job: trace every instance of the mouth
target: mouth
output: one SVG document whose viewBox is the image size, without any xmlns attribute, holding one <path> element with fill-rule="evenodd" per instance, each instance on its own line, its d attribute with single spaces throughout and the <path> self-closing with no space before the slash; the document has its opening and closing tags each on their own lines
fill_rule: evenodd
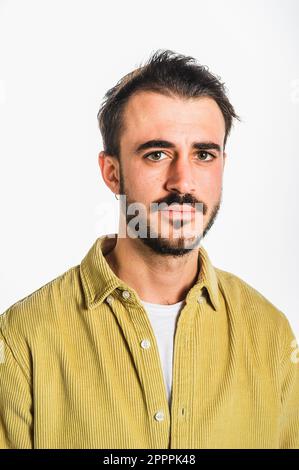
<svg viewBox="0 0 299 470">
<path fill-rule="evenodd" d="M 195 212 L 195 208 L 188 204 L 183 204 L 185 205 L 172 205 L 165 209 L 161 209 L 161 212 L 165 212 L 172 213 L 170 212 L 177 213 L 181 213 L 179 214 L 186 213 L 193 213 Z"/>
<path fill-rule="evenodd" d="M 162 210 L 160 211 L 166 218 L 167 219 L 171 220 L 176 219 L 187 220 L 192 221 L 195 217 L 195 209 L 191 206 L 183 206 L 185 207 L 179 206 L 174 206 Z"/>
</svg>

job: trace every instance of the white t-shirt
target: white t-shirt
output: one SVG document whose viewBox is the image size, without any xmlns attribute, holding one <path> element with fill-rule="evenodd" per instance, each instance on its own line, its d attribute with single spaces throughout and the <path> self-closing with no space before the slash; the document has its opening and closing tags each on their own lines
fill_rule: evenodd
<svg viewBox="0 0 299 470">
<path fill-rule="evenodd" d="M 149 303 L 141 300 L 147 313 L 153 329 L 154 331 L 158 347 L 162 366 L 169 405 L 171 399 L 172 377 L 173 351 L 174 337 L 177 317 L 182 308 L 185 301 L 184 300 L 171 305 L 165 305 Z"/>
</svg>

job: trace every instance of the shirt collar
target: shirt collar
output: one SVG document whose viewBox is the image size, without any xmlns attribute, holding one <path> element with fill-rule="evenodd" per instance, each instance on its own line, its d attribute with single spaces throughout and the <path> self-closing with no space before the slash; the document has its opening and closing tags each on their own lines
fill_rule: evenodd
<svg viewBox="0 0 299 470">
<path fill-rule="evenodd" d="M 117 238 L 117 234 L 111 234 L 98 237 L 80 264 L 80 274 L 87 306 L 91 309 L 101 304 L 106 298 L 110 294 L 117 288 L 125 290 L 132 289 L 124 282 L 115 275 L 105 258 L 105 254 L 109 252 L 115 245 Z M 217 275 L 215 269 L 212 265 L 205 249 L 201 245 L 198 249 L 199 258 L 198 259 L 201 267 L 197 281 L 188 293 L 188 297 L 198 296 L 204 286 L 207 290 L 213 307 L 216 311 L 219 309 L 219 295 Z"/>
</svg>

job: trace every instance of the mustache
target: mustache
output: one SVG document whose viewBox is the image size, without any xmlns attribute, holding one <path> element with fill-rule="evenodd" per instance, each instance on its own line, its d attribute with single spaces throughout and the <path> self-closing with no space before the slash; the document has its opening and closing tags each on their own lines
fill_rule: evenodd
<svg viewBox="0 0 299 470">
<path fill-rule="evenodd" d="M 207 211 L 207 207 L 206 204 L 201 201 L 200 201 L 195 198 L 190 194 L 186 194 L 182 196 L 181 196 L 177 193 L 172 193 L 162 200 L 155 201 L 155 205 L 158 204 L 165 203 L 168 205 L 175 204 L 184 205 L 182 204 L 187 204 L 194 208 L 198 210 L 198 207 L 196 207 L 196 204 L 202 204 L 202 211 L 204 215 L 205 215 Z M 154 210 L 158 210 L 158 207 L 157 209 Z"/>
</svg>

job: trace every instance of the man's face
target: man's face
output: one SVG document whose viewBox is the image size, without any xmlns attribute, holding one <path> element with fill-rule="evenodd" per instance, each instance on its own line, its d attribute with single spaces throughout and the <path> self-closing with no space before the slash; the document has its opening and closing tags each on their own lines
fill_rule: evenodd
<svg viewBox="0 0 299 470">
<path fill-rule="evenodd" d="M 125 108 L 123 117 L 125 126 L 120 139 L 120 184 L 119 193 L 126 196 L 126 212 L 130 203 L 142 203 L 146 210 L 142 223 L 147 227 L 146 236 L 140 237 L 141 241 L 157 253 L 166 255 L 183 256 L 198 246 L 201 240 L 212 226 L 220 207 L 222 194 L 222 179 L 225 157 L 223 146 L 225 131 L 225 123 L 221 110 L 213 99 L 206 97 L 185 100 L 175 97 L 169 97 L 153 92 L 138 92 L 130 98 Z M 152 210 L 152 203 L 159 204 L 163 202 L 166 208 L 179 210 Z M 126 214 L 126 224 L 137 215 Z M 148 144 L 152 140 L 161 142 Z M 194 211 L 194 207 L 203 209 Z"/>
</svg>

